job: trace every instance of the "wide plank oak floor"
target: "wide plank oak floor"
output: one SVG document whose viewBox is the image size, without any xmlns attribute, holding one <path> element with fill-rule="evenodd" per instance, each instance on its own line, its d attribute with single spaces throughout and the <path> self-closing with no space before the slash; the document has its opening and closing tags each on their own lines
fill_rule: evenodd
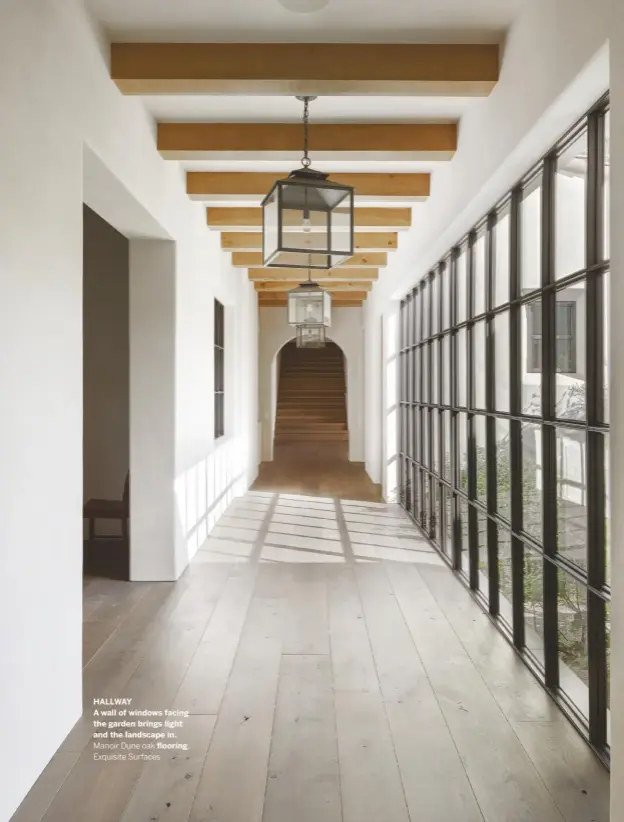
<svg viewBox="0 0 624 822">
<path fill-rule="evenodd" d="M 469 595 L 397 506 L 255 490 L 232 504 L 177 584 L 86 579 L 84 597 L 84 714 L 13 817 L 14 822 L 372 822 L 608 822 L 608 774 Z M 94 762 L 91 744 L 92 700 L 97 697 L 132 697 L 134 706 L 151 710 L 180 709 L 191 713 L 179 735 L 189 750 L 166 753 L 159 762 Z"/>
</svg>

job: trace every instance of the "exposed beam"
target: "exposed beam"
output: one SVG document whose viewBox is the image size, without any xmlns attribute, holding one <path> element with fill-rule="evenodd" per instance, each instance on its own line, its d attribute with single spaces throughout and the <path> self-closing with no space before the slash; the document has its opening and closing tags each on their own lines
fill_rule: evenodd
<svg viewBox="0 0 624 822">
<path fill-rule="evenodd" d="M 359 251 L 376 251 L 380 252 L 396 250 L 398 246 L 398 234 L 394 232 L 355 232 L 354 237 L 354 250 Z M 262 233 L 246 232 L 235 233 L 225 232 L 221 234 L 221 246 L 224 250 L 249 252 L 262 250 Z M 292 238 L 297 247 L 311 235 L 288 234 Z"/>
<path fill-rule="evenodd" d="M 372 252 L 355 254 L 338 268 L 359 267 L 368 267 L 375 268 L 387 266 L 387 253 Z M 234 252 L 232 255 L 232 266 L 237 267 L 248 268 L 262 266 L 262 252 Z M 266 267 L 271 271 L 276 269 L 270 267 Z"/>
<path fill-rule="evenodd" d="M 259 300 L 258 303 L 259 308 L 274 308 L 276 307 L 285 308 L 287 304 L 286 300 L 275 299 L 273 300 Z M 358 301 L 345 301 L 335 304 L 332 308 L 350 308 L 361 307 L 364 301 L 360 300 Z"/>
<path fill-rule="evenodd" d="M 364 292 L 372 290 L 372 282 L 362 281 L 321 281 L 315 276 L 314 281 L 330 292 L 350 292 L 355 291 Z M 287 281 L 278 281 L 276 282 L 255 282 L 255 289 L 258 293 L 265 294 L 270 294 L 276 292 L 284 292 L 299 285 L 299 281 L 294 281 L 291 283 Z"/>
<path fill-rule="evenodd" d="M 395 231 L 408 229 L 411 225 L 411 208 L 391 208 L 377 207 L 375 208 L 355 208 L 354 217 L 356 229 L 362 229 L 368 231 Z M 257 230 L 262 228 L 262 209 L 251 207 L 245 208 L 207 207 L 207 222 L 210 228 L 225 231 Z M 300 222 L 295 226 L 300 228 Z"/>
<path fill-rule="evenodd" d="M 348 292 L 331 292 L 332 301 L 337 302 L 363 300 L 367 298 L 367 291 L 356 291 Z M 261 302 L 278 299 L 286 301 L 288 294 L 287 290 L 286 291 L 278 292 L 258 295 Z"/>
<path fill-rule="evenodd" d="M 238 200 L 255 200 L 260 203 L 275 181 L 284 179 L 286 174 L 271 172 L 243 171 L 189 171 L 186 176 L 186 191 L 193 200 L 230 200 L 234 202 Z M 390 200 L 394 199 L 403 202 L 421 202 L 429 197 L 430 185 L 430 174 L 391 174 L 376 173 L 372 174 L 334 174 L 330 176 L 331 182 L 354 187 L 357 200 L 361 202 L 364 198 Z"/>
<path fill-rule="evenodd" d="M 321 160 L 446 160 L 451 159 L 457 147 L 457 125 L 453 123 L 358 123 L 324 124 L 312 123 L 309 128 L 310 151 L 315 161 Z M 297 161 L 302 156 L 302 125 L 297 123 L 159 123 L 157 141 L 160 154 L 167 159 L 180 160 L 238 159 L 265 160 L 275 159 Z"/>
<path fill-rule="evenodd" d="M 110 75 L 122 92 L 130 94 L 203 94 L 207 93 L 344 95 L 351 94 L 411 94 L 453 96 L 488 96 L 499 78 L 499 47 L 494 44 L 402 44 L 286 43 L 116 43 L 111 46 Z"/>
<path fill-rule="evenodd" d="M 371 282 L 378 279 L 378 270 L 374 268 L 350 268 L 335 268 L 328 270 L 318 270 L 314 272 L 314 280 L 320 284 L 344 281 L 350 282 L 357 281 Z M 308 271 L 304 268 L 250 268 L 248 272 L 249 279 L 254 282 L 267 282 L 282 281 L 286 283 L 297 283 L 307 279 Z"/>
</svg>

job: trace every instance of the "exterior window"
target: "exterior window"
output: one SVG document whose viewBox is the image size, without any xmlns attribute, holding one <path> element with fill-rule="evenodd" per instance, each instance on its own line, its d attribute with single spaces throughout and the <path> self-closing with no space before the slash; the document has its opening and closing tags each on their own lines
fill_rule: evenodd
<svg viewBox="0 0 624 822">
<path fill-rule="evenodd" d="M 217 439 L 224 435 L 224 340 L 225 336 L 224 327 L 224 306 L 216 299 L 214 302 L 214 437 Z"/>
<path fill-rule="evenodd" d="M 558 301 L 556 305 L 556 372 L 564 374 L 571 374 L 576 373 L 576 301 L 562 302 Z M 531 373 L 539 373 L 542 369 L 542 302 L 536 302 L 527 306 L 529 327 L 527 360 L 528 364 L 527 371 Z"/>
</svg>

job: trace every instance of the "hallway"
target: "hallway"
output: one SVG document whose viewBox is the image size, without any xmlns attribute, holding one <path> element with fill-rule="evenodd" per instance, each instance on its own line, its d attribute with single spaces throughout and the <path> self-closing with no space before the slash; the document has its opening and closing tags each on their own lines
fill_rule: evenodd
<svg viewBox="0 0 624 822">
<path fill-rule="evenodd" d="M 348 442 L 287 442 L 274 445 L 274 460 L 261 463 L 257 480 L 253 487 L 255 491 L 279 491 L 301 495 L 328 496 L 346 499 L 374 502 L 381 502 L 380 487 L 371 481 L 362 463 L 348 461 Z"/>
<path fill-rule="evenodd" d="M 397 506 L 252 491 L 232 504 L 178 583 L 128 583 L 90 579 L 85 586 L 84 629 L 84 714 L 11 822 L 139 822 L 161 820 L 180 822 L 453 822 L 608 822 L 608 774 L 467 592 Z M 179 738 L 190 745 L 186 754 L 166 753 L 159 762 L 94 762 L 91 744 L 93 698 L 131 697 L 135 707 L 151 710 L 167 706 L 190 713 Z"/>
</svg>

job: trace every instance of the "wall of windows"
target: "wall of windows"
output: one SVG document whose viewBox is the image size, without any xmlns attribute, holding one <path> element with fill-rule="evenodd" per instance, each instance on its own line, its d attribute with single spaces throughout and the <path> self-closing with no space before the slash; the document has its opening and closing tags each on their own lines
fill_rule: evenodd
<svg viewBox="0 0 624 822">
<path fill-rule="evenodd" d="M 609 609 L 610 595 L 608 505 L 609 439 L 608 393 L 609 193 L 609 110 L 605 97 L 401 302 L 400 341 L 400 502 L 447 559 L 605 762 L 609 759 Z"/>
</svg>

